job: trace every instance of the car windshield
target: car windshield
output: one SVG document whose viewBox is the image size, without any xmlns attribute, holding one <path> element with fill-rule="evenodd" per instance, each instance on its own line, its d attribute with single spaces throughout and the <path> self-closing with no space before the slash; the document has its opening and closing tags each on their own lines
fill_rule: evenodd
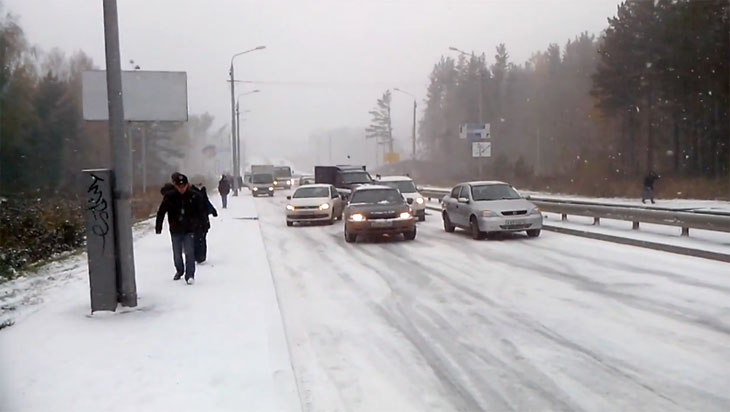
<svg viewBox="0 0 730 412">
<path fill-rule="evenodd" d="M 276 167 L 274 170 L 274 176 L 277 178 L 286 178 L 291 177 L 291 168 L 287 167 Z"/>
<path fill-rule="evenodd" d="M 402 193 L 412 193 L 417 192 L 416 186 L 412 180 L 403 180 L 401 181 L 396 181 L 380 182 L 380 184 L 391 187 L 397 189 Z"/>
<path fill-rule="evenodd" d="M 400 193 L 394 189 L 369 189 L 367 190 L 360 190 L 355 192 L 352 196 L 351 203 L 356 204 L 382 204 L 403 203 L 404 201 Z"/>
<path fill-rule="evenodd" d="M 252 182 L 255 183 L 264 184 L 269 183 L 273 183 L 273 176 L 270 174 L 254 174 L 252 178 Z"/>
<path fill-rule="evenodd" d="M 361 172 L 357 171 L 347 172 L 342 174 L 342 179 L 345 184 L 362 183 L 371 183 L 372 179 L 368 173 L 364 171 Z"/>
<path fill-rule="evenodd" d="M 301 187 L 295 191 L 292 197 L 295 198 L 324 198 L 329 197 L 330 191 L 328 187 Z"/>
<path fill-rule="evenodd" d="M 505 184 L 491 184 L 489 185 L 476 185 L 472 186 L 472 197 L 474 201 L 488 201 L 499 200 L 518 199 L 522 197 L 510 186 Z"/>
</svg>

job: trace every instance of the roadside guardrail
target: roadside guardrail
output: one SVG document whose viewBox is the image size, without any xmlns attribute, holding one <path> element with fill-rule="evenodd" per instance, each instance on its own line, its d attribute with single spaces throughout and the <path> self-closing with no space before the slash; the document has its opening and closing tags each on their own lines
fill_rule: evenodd
<svg viewBox="0 0 730 412">
<path fill-rule="evenodd" d="M 711 211 L 696 211 L 685 209 L 676 210 L 665 208 L 622 205 L 556 199 L 528 196 L 527 199 L 533 202 L 544 212 L 560 214 L 563 221 L 570 215 L 590 217 L 594 219 L 594 225 L 600 225 L 600 219 L 609 219 L 625 221 L 630 221 L 634 230 L 638 230 L 641 223 L 655 224 L 680 227 L 682 236 L 689 236 L 689 229 L 698 229 L 712 231 L 730 232 L 730 213 Z M 429 200 L 434 199 L 440 200 L 449 193 L 449 189 L 423 188 L 420 193 Z"/>
</svg>

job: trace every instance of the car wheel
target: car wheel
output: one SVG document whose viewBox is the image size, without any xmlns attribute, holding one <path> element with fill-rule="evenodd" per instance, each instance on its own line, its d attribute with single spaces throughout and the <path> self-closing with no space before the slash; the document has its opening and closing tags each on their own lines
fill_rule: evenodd
<svg viewBox="0 0 730 412">
<path fill-rule="evenodd" d="M 539 229 L 534 229 L 532 230 L 527 230 L 527 235 L 530 237 L 534 238 L 539 236 L 541 232 L 541 230 Z"/>
<path fill-rule="evenodd" d="M 328 225 L 333 225 L 335 220 L 335 216 L 333 215 L 332 214 L 327 222 Z"/>
<path fill-rule="evenodd" d="M 470 226 L 472 238 L 475 240 L 482 240 L 484 237 L 484 232 L 483 232 L 479 229 L 478 220 L 473 215 L 470 220 Z"/>
<path fill-rule="evenodd" d="M 419 216 L 418 219 L 418 221 L 422 222 L 426 220 L 426 218 L 424 214 L 423 216 Z"/>
<path fill-rule="evenodd" d="M 443 214 L 443 220 L 444 230 L 449 233 L 451 233 L 455 231 L 455 227 L 452 223 L 447 213 L 445 211 Z"/>
<path fill-rule="evenodd" d="M 345 228 L 344 234 L 345 238 L 345 241 L 348 243 L 352 243 L 356 241 L 357 236 L 356 234 L 352 234 L 347 231 L 347 228 Z"/>
<path fill-rule="evenodd" d="M 288 227 L 289 227 L 293 226 L 293 222 L 289 221 L 286 222 L 286 223 Z"/>
<path fill-rule="evenodd" d="M 415 226 L 412 231 L 408 232 L 404 232 L 404 238 L 407 240 L 411 241 L 415 239 L 417 234 L 417 230 Z"/>
</svg>

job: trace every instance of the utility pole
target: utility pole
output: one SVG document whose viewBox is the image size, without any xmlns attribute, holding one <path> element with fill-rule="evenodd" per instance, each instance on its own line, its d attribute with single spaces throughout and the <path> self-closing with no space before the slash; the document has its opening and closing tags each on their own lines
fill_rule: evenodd
<svg viewBox="0 0 730 412">
<path fill-rule="evenodd" d="M 233 196 L 238 196 L 238 182 L 237 149 L 236 121 L 235 104 L 235 88 L 234 73 L 233 60 L 232 58 L 229 71 L 230 79 L 231 107 L 231 146 L 232 158 Z"/>
<path fill-rule="evenodd" d="M 416 121 L 417 107 L 417 103 L 415 99 L 414 98 L 413 109 L 413 115 L 412 136 L 412 160 L 416 160 Z"/>
<path fill-rule="evenodd" d="M 141 151 L 142 161 L 141 159 L 142 165 L 142 181 L 143 193 L 146 193 L 147 189 L 147 164 L 146 141 L 146 127 L 141 128 L 141 138 L 142 146 Z"/>
<path fill-rule="evenodd" d="M 119 38 L 117 4 L 116 0 L 103 0 L 107 85 L 109 122 L 109 130 L 111 141 L 112 158 L 114 163 L 114 181 L 113 200 L 114 204 L 115 246 L 118 300 L 123 306 L 132 307 L 137 306 L 137 299 L 132 232 L 131 207 L 131 160 L 129 156 L 130 140 L 125 134 Z"/>
<path fill-rule="evenodd" d="M 236 151 L 237 149 L 236 157 L 237 161 L 236 162 L 239 166 L 240 164 L 240 117 L 239 102 L 236 102 L 236 134 L 237 138 Z"/>
</svg>

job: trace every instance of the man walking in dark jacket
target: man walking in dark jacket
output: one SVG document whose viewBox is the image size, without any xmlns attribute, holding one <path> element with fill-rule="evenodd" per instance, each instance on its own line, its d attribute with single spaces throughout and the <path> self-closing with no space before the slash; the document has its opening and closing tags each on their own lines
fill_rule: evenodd
<svg viewBox="0 0 730 412">
<path fill-rule="evenodd" d="M 172 241 L 173 257 L 176 273 L 173 279 L 178 281 L 184 274 L 187 284 L 194 284 L 195 268 L 195 231 L 204 224 L 207 212 L 203 197 L 199 192 L 191 189 L 186 175 L 179 174 L 175 176 L 173 183 L 176 190 L 165 195 L 157 213 L 156 222 L 156 233 L 161 234 L 164 217 L 167 213 L 170 233 Z M 185 255 L 185 259 L 183 263 L 183 250 Z"/>
<path fill-rule="evenodd" d="M 226 176 L 222 175 L 221 179 L 218 184 L 218 190 L 221 196 L 223 209 L 227 209 L 227 197 L 230 192 L 231 188 L 230 182 Z"/>
<path fill-rule="evenodd" d="M 644 203 L 647 199 L 651 201 L 652 204 L 655 204 L 654 195 L 654 185 L 655 181 L 661 177 L 652 171 L 644 179 L 642 194 L 642 203 Z"/>
</svg>

